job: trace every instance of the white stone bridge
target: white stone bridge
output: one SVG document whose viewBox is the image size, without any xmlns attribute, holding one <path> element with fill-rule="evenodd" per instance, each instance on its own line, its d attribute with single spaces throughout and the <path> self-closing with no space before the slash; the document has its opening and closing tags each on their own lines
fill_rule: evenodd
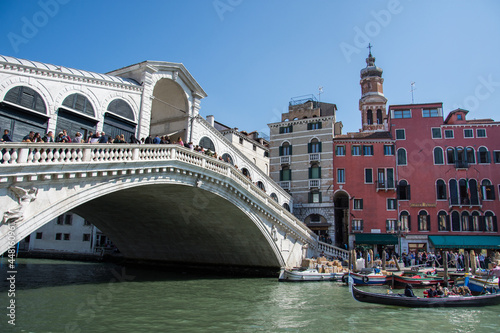
<svg viewBox="0 0 500 333">
<path fill-rule="evenodd" d="M 177 145 L 85 144 L 55 144 L 16 143 L 0 145 L 0 215 L 3 219 L 0 228 L 0 254 L 9 249 L 14 241 L 18 242 L 54 218 L 69 211 L 77 213 L 95 225 L 113 240 L 126 259 L 183 263 L 262 267 L 291 267 L 299 265 L 302 258 L 314 256 L 323 251 L 328 254 L 346 257 L 346 252 L 318 242 L 316 235 L 271 197 L 248 179 L 232 165 Z"/>
</svg>

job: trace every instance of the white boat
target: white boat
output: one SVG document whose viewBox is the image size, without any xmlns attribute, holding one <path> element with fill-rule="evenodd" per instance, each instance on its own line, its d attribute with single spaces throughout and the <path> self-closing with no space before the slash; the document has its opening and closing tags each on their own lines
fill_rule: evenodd
<svg viewBox="0 0 500 333">
<path fill-rule="evenodd" d="M 344 272 L 336 273 L 321 273 L 315 268 L 311 268 L 303 270 L 285 270 L 280 278 L 280 281 L 341 281 L 345 273 Z"/>
</svg>

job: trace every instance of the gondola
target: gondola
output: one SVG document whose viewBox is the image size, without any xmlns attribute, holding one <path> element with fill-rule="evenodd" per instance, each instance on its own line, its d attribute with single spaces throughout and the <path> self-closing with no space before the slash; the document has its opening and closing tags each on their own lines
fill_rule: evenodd
<svg viewBox="0 0 500 333">
<path fill-rule="evenodd" d="M 472 307 L 494 305 L 500 304 L 500 293 L 494 294 L 487 294 L 479 296 L 453 296 L 428 298 L 414 297 L 408 297 L 398 294 L 382 294 L 363 291 L 358 289 L 350 282 L 350 288 L 353 298 L 358 301 L 386 305 L 410 307 Z"/>
<path fill-rule="evenodd" d="M 436 285 L 439 283 L 444 284 L 445 282 L 444 278 L 436 276 L 405 276 L 393 275 L 387 279 L 392 282 L 393 288 L 397 289 L 400 288 L 404 288 L 408 284 L 415 288 L 422 288 L 429 287 L 432 285 Z"/>
</svg>

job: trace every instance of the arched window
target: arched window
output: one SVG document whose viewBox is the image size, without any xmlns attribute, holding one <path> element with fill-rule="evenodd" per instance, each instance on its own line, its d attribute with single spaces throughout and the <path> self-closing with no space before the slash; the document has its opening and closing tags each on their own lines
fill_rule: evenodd
<svg viewBox="0 0 500 333">
<path fill-rule="evenodd" d="M 493 215 L 493 213 L 489 211 L 485 213 L 485 228 L 484 230 L 488 232 L 496 232 L 498 231 L 497 224 L 497 217 Z"/>
<path fill-rule="evenodd" d="M 470 194 L 470 204 L 473 205 L 478 205 L 479 203 L 478 187 L 477 182 L 475 179 L 469 179 L 468 182 Z"/>
<path fill-rule="evenodd" d="M 440 179 L 436 181 L 436 190 L 437 200 L 443 200 L 447 199 L 446 189 L 446 185 L 444 181 Z"/>
<path fill-rule="evenodd" d="M 467 211 L 463 211 L 462 213 L 461 220 L 461 231 L 467 231 L 471 230 L 470 226 L 469 225 L 470 221 L 470 217 L 468 212 Z"/>
<path fill-rule="evenodd" d="M 70 95 L 65 98 L 62 104 L 63 106 L 73 110 L 92 117 L 95 117 L 94 109 L 89 99 L 83 95 L 78 93 L 75 93 Z"/>
<path fill-rule="evenodd" d="M 445 211 L 440 211 L 438 214 L 438 231 L 450 231 L 450 221 L 449 217 Z"/>
<path fill-rule="evenodd" d="M 279 148 L 279 155 L 282 156 L 287 156 L 292 155 L 292 146 L 288 143 L 290 142 L 284 142 Z"/>
<path fill-rule="evenodd" d="M 453 205 L 458 205 L 459 201 L 458 192 L 458 187 L 456 179 L 451 179 L 449 180 L 450 198 L 450 203 Z"/>
<path fill-rule="evenodd" d="M 369 125 L 373 124 L 373 113 L 371 109 L 370 108 L 367 112 L 367 124 Z"/>
<path fill-rule="evenodd" d="M 397 151 L 397 165 L 407 165 L 406 150 L 402 148 L 399 148 Z"/>
<path fill-rule="evenodd" d="M 377 124 L 382 124 L 383 122 L 382 115 L 382 111 L 381 109 L 377 109 Z"/>
<path fill-rule="evenodd" d="M 434 164 L 436 165 L 440 165 L 444 164 L 443 151 L 441 147 L 435 147 L 434 150 Z"/>
<path fill-rule="evenodd" d="M 228 153 L 224 153 L 222 156 L 222 159 L 226 162 L 232 164 L 230 165 L 234 165 L 233 159 L 232 158 Z"/>
<path fill-rule="evenodd" d="M 447 163 L 450 164 L 454 164 L 456 159 L 455 158 L 455 149 L 451 147 L 450 147 L 446 149 L 447 155 Z"/>
<path fill-rule="evenodd" d="M 490 180 L 486 179 L 483 179 L 481 183 L 481 189 L 482 199 L 485 200 L 495 200 L 495 190 L 493 185 L 492 185 Z"/>
<path fill-rule="evenodd" d="M 9 90 L 5 96 L 5 101 L 43 114 L 46 114 L 46 106 L 43 99 L 40 94 L 31 88 L 26 86 L 18 86 Z"/>
<path fill-rule="evenodd" d="M 403 211 L 400 215 L 399 226 L 399 230 L 405 232 L 409 232 L 411 229 L 411 225 L 410 216 L 408 212 L 407 211 Z"/>
<path fill-rule="evenodd" d="M 283 206 L 283 208 L 290 212 L 290 205 L 289 207 L 288 203 L 284 203 Z"/>
<path fill-rule="evenodd" d="M 278 196 L 274 193 L 273 193 L 269 196 L 271 196 L 271 198 L 277 202 L 278 202 Z"/>
<path fill-rule="evenodd" d="M 309 179 L 320 179 L 321 177 L 321 169 L 317 163 L 314 163 L 309 169 Z"/>
<path fill-rule="evenodd" d="M 430 217 L 425 210 L 421 210 L 418 215 L 418 230 L 421 231 L 430 231 Z"/>
<path fill-rule="evenodd" d="M 457 211 L 453 211 L 451 215 L 452 219 L 452 231 L 460 231 L 460 215 Z"/>
<path fill-rule="evenodd" d="M 471 223 L 472 229 L 471 227 L 470 231 L 481 231 L 480 224 L 480 217 L 479 212 L 475 211 L 473 211 L 471 217 Z"/>
<path fill-rule="evenodd" d="M 476 163 L 475 156 L 475 152 L 473 148 L 471 147 L 467 147 L 466 150 L 466 154 L 467 162 L 470 164 L 474 164 Z"/>
<path fill-rule="evenodd" d="M 463 205 L 469 205 L 470 203 L 469 195 L 468 190 L 468 185 L 466 180 L 464 179 L 460 179 L 458 183 L 459 184 L 459 188 L 460 204 Z"/>
<path fill-rule="evenodd" d="M 309 221 L 312 223 L 321 223 L 321 215 L 317 214 L 311 214 L 309 218 Z"/>
<path fill-rule="evenodd" d="M 205 136 L 206 137 L 202 137 L 199 143 L 199 146 L 202 147 L 207 150 L 212 150 L 210 151 L 215 152 L 215 147 L 211 139 Z"/>
<path fill-rule="evenodd" d="M 320 153 L 322 150 L 322 145 L 320 141 L 317 139 L 315 138 L 311 140 L 311 141 L 308 145 L 308 153 Z"/>
<path fill-rule="evenodd" d="M 478 151 L 478 163 L 491 163 L 491 160 L 489 151 L 484 147 L 480 147 Z"/>
<path fill-rule="evenodd" d="M 115 114 L 127 119 L 134 121 L 135 119 L 132 109 L 128 103 L 121 99 L 115 99 L 109 103 L 107 110 L 108 111 Z"/>
<path fill-rule="evenodd" d="M 410 200 L 410 184 L 409 186 L 406 180 L 401 180 L 398 185 L 397 188 L 397 192 L 398 200 Z"/>
<path fill-rule="evenodd" d="M 462 147 L 457 147 L 456 150 L 456 161 L 459 162 L 465 162 L 466 158 L 465 151 Z"/>
</svg>

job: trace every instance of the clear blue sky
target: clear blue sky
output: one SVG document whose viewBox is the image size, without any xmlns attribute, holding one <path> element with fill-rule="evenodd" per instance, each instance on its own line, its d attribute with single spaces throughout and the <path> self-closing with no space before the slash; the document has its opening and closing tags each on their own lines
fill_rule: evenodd
<svg viewBox="0 0 500 333">
<path fill-rule="evenodd" d="M 337 121 L 344 122 L 344 131 L 357 131 L 361 125 L 358 103 L 360 95 L 359 72 L 366 64 L 368 42 L 374 45 L 372 52 L 376 59 L 376 64 L 384 70 L 384 92 L 390 104 L 411 103 L 410 82 L 415 81 L 415 102 L 443 102 L 445 114 L 457 107 L 470 109 L 469 118 L 492 118 L 499 121 L 500 95 L 500 1 L 434 1 L 388 0 L 382 1 L 282 0 L 182 0 L 142 1 L 120 0 L 55 0 L 25 1 L 1 0 L 0 5 L 0 54 L 103 73 L 146 60 L 182 62 L 208 94 L 201 104 L 201 115 L 213 114 L 218 121 L 241 130 L 268 132 L 267 123 L 279 121 L 280 114 L 286 111 L 291 97 L 318 93 L 318 86 L 323 86 L 322 101 L 338 104 Z"/>
</svg>

